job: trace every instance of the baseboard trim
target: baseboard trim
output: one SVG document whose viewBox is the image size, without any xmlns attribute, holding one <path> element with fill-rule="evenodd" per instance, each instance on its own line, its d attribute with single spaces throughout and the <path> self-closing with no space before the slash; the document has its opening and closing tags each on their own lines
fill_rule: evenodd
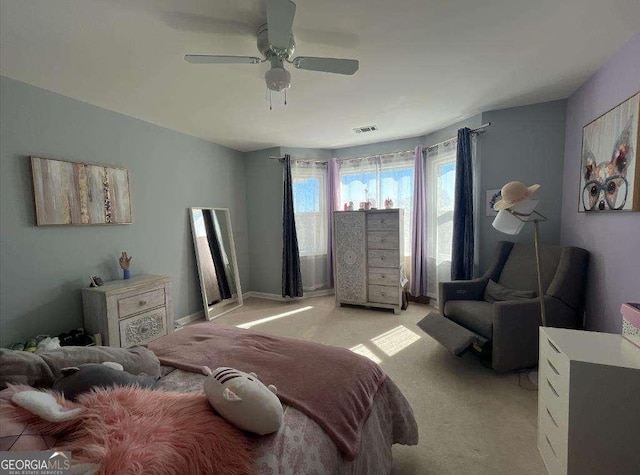
<svg viewBox="0 0 640 475">
<path fill-rule="evenodd" d="M 175 322 L 182 326 L 197 320 L 204 320 L 204 311 L 200 311 L 195 313 L 194 313 L 180 318 L 175 320 Z"/>
<path fill-rule="evenodd" d="M 309 291 L 304 293 L 303 297 L 294 297 L 296 298 L 283 297 L 277 294 L 253 291 L 249 291 L 243 294 L 243 298 L 259 298 L 277 301 L 281 301 L 302 300 L 309 298 L 324 296 L 333 295 L 335 294 L 334 289 L 321 289 L 323 290 Z"/>
<path fill-rule="evenodd" d="M 309 291 L 305 292 L 303 297 L 289 298 L 284 298 L 280 295 L 272 293 L 259 292 L 255 291 L 250 291 L 242 293 L 243 299 L 254 298 L 260 298 L 269 300 L 280 301 L 303 300 L 309 298 L 332 295 L 335 294 L 334 289 L 321 289 L 323 290 Z M 197 320 L 205 320 L 204 311 L 200 311 L 189 315 L 187 315 L 175 320 L 176 323 L 182 326 Z"/>
</svg>

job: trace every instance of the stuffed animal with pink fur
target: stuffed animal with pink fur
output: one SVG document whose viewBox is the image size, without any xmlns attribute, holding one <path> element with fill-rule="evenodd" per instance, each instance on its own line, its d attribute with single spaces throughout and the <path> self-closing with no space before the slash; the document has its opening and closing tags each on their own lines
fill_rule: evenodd
<svg viewBox="0 0 640 475">
<path fill-rule="evenodd" d="M 205 365 L 202 372 L 209 377 L 204 382 L 204 391 L 211 406 L 223 417 L 241 429 L 261 435 L 264 435 L 275 432 L 280 428 L 283 416 L 283 408 L 276 394 L 278 389 L 273 385 L 265 386 L 257 377 L 255 373 L 245 373 L 234 368 L 220 367 L 213 371 Z"/>
</svg>

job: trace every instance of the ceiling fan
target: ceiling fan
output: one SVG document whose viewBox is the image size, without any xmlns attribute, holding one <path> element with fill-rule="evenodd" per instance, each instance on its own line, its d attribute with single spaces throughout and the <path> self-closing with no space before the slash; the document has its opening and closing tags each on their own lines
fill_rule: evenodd
<svg viewBox="0 0 640 475">
<path fill-rule="evenodd" d="M 265 74 L 266 85 L 269 91 L 282 92 L 289 88 L 291 83 L 291 75 L 284 67 L 285 62 L 292 64 L 297 69 L 352 75 L 359 69 L 359 60 L 301 56 L 293 58 L 295 47 L 295 41 L 292 30 L 296 8 L 296 4 L 290 0 L 266 0 L 267 12 L 267 23 L 260 25 L 256 31 L 257 39 L 257 48 L 263 57 L 212 55 L 186 55 L 185 60 L 190 63 L 203 64 L 258 64 L 269 61 L 272 67 Z"/>
</svg>

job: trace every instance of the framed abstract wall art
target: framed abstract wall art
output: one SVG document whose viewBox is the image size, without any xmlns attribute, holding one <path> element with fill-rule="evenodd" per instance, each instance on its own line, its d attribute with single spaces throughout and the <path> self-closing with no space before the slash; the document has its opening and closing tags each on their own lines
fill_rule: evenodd
<svg viewBox="0 0 640 475">
<path fill-rule="evenodd" d="M 37 224 L 39 226 L 54 225 L 83 225 L 132 224 L 132 217 L 130 195 L 129 174 L 127 169 L 115 167 L 73 162 L 56 159 L 39 158 L 31 156 L 31 161 Z"/>
<path fill-rule="evenodd" d="M 639 125 L 640 105 L 640 92 L 585 126 L 583 132 L 579 212 L 609 212 L 640 211 L 640 172 L 638 146 L 640 139 Z"/>
</svg>

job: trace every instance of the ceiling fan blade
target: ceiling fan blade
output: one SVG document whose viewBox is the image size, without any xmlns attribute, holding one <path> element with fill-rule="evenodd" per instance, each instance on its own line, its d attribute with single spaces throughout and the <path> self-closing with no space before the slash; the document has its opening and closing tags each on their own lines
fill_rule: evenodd
<svg viewBox="0 0 640 475">
<path fill-rule="evenodd" d="M 185 55 L 185 61 L 196 64 L 257 64 L 261 62 L 261 59 L 256 57 L 240 56 L 204 55 Z"/>
<path fill-rule="evenodd" d="M 267 17 L 268 39 L 271 46 L 279 49 L 286 50 L 289 46 L 290 40 L 296 8 L 296 4 L 289 0 L 267 0 Z"/>
<path fill-rule="evenodd" d="M 359 69 L 359 61 L 357 60 L 332 58 L 310 57 L 297 57 L 292 62 L 293 66 L 299 69 L 333 73 L 348 75 L 352 75 Z"/>
</svg>

